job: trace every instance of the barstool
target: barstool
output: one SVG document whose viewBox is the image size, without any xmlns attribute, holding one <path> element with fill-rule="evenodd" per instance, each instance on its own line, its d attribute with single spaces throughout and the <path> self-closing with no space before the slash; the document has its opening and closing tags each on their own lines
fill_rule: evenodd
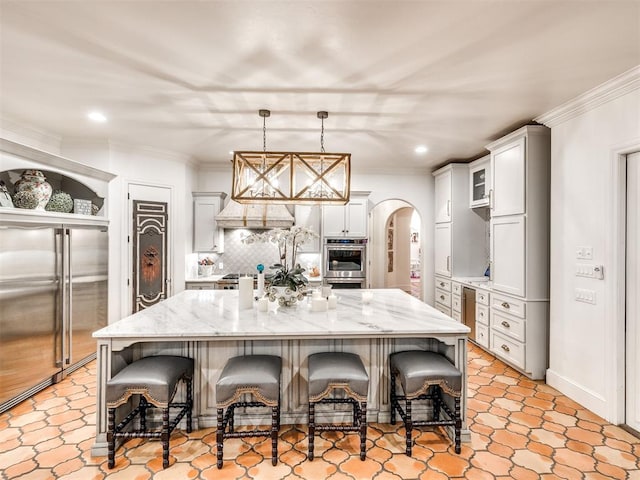
<svg viewBox="0 0 640 480">
<path fill-rule="evenodd" d="M 106 383 L 106 403 L 108 410 L 107 440 L 108 444 L 108 468 L 113 468 L 115 463 L 115 438 L 161 438 L 163 451 L 163 468 L 169 467 L 169 441 L 171 433 L 186 413 L 187 419 L 187 433 L 192 432 L 192 410 L 193 402 L 192 381 L 194 369 L 194 359 L 176 356 L 151 356 L 135 361 L 124 368 Z M 140 395 L 139 405 L 132 410 L 118 425 L 115 424 L 116 408 L 127 402 L 132 395 Z M 147 431 L 147 409 L 154 407 L 162 409 L 162 431 Z M 172 403 L 180 380 L 186 382 L 186 402 Z M 131 431 L 122 431 L 139 413 L 140 417 L 140 429 Z M 170 422 L 170 408 L 180 408 L 174 419 Z"/>
<path fill-rule="evenodd" d="M 367 422 L 366 417 L 367 400 L 369 385 L 369 377 L 359 356 L 355 354 L 339 352 L 324 352 L 310 355 L 308 361 L 309 430 L 308 437 L 309 447 L 308 458 L 311 462 L 314 458 L 314 440 L 316 431 L 327 431 L 360 432 L 360 460 L 365 460 Z M 353 405 L 353 420 L 351 425 L 324 424 L 320 425 L 315 425 L 315 404 L 336 404 L 338 403 L 347 403 Z M 346 398 L 329 398 L 334 390 L 342 390 L 346 393 Z"/>
<path fill-rule="evenodd" d="M 404 422 L 406 434 L 406 455 L 411 457 L 412 441 L 412 427 L 429 426 L 453 426 L 455 434 L 455 452 L 460 454 L 460 443 L 461 423 L 460 402 L 462 383 L 462 376 L 460 371 L 442 355 L 435 352 L 419 351 L 407 351 L 390 354 L 390 375 L 391 425 L 396 423 L 396 409 Z M 431 420 L 414 421 L 412 417 L 412 404 L 413 400 L 433 400 L 433 415 Z M 453 412 L 442 396 L 443 391 L 454 399 L 454 407 Z M 396 378 L 399 378 L 404 395 L 397 395 L 396 390 Z M 450 419 L 440 420 L 441 409 L 445 411 Z M 405 410 L 401 407 L 399 400 L 405 400 Z"/>
<path fill-rule="evenodd" d="M 277 456 L 278 432 L 280 425 L 280 380 L 282 365 L 282 360 L 279 356 L 263 355 L 247 355 L 234 357 L 228 360 L 216 384 L 217 422 L 217 466 L 220 470 L 223 465 L 223 441 L 227 438 L 232 438 L 270 436 L 272 444 L 272 465 L 277 465 Z M 257 429 L 236 432 L 234 428 L 234 421 L 235 409 L 239 407 L 271 407 L 271 430 Z M 242 401 L 242 395 L 252 394 L 254 401 Z"/>
</svg>

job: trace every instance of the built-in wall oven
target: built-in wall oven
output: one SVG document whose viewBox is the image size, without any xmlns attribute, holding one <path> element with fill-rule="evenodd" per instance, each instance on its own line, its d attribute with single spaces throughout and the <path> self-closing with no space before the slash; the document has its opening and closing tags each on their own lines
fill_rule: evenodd
<svg viewBox="0 0 640 480">
<path fill-rule="evenodd" d="M 323 271 L 324 281 L 335 288 L 365 288 L 366 284 L 366 251 L 367 239 L 339 238 L 326 238 L 324 246 L 324 267 Z"/>
</svg>

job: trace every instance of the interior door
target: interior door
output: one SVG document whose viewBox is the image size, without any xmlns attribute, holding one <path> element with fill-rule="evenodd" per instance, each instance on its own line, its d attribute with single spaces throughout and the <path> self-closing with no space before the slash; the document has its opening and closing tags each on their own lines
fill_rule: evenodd
<svg viewBox="0 0 640 480">
<path fill-rule="evenodd" d="M 626 424 L 637 432 L 640 432 L 640 152 L 627 156 L 627 206 L 626 297 L 626 406 L 625 410 Z"/>
</svg>

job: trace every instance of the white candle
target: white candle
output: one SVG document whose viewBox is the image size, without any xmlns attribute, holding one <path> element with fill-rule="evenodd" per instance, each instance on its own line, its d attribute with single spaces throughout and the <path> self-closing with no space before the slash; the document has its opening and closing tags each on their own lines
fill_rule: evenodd
<svg viewBox="0 0 640 480">
<path fill-rule="evenodd" d="M 328 308 L 331 309 L 335 309 L 337 306 L 337 296 L 333 295 L 329 295 L 327 299 L 328 303 Z"/>
<path fill-rule="evenodd" d="M 327 311 L 328 305 L 327 299 L 320 297 L 313 297 L 312 300 L 311 308 L 312 312 L 322 312 Z"/>
<path fill-rule="evenodd" d="M 253 277 L 240 277 L 239 280 L 239 310 L 249 309 L 253 307 Z"/>
<path fill-rule="evenodd" d="M 332 287 L 333 286 L 329 285 L 327 286 L 323 286 L 322 289 L 322 297 L 324 297 L 326 298 L 330 296 Z"/>
<path fill-rule="evenodd" d="M 312 298 L 317 298 L 321 297 L 321 291 L 316 289 L 317 290 L 313 290 L 312 294 Z"/>
<path fill-rule="evenodd" d="M 257 310 L 260 312 L 267 312 L 268 310 L 268 299 L 265 297 L 257 299 Z"/>
<path fill-rule="evenodd" d="M 265 281 L 264 274 L 263 272 L 259 272 L 257 276 L 257 296 L 260 297 L 264 294 Z"/>
</svg>

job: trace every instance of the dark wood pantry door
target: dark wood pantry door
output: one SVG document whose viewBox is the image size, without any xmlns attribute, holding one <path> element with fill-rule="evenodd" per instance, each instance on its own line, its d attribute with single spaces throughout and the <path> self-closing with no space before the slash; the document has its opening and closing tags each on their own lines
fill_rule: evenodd
<svg viewBox="0 0 640 480">
<path fill-rule="evenodd" d="M 159 302 L 167 297 L 167 245 L 168 223 L 167 203 L 147 201 L 133 200 L 133 311 L 137 312 Z"/>
</svg>

